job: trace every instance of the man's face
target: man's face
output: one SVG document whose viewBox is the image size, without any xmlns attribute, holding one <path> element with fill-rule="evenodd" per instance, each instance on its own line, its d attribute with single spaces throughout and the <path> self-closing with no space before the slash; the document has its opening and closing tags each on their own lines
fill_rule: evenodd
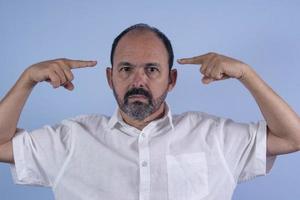
<svg viewBox="0 0 300 200">
<path fill-rule="evenodd" d="M 136 120 L 143 120 L 159 109 L 162 105 L 168 93 L 173 87 L 176 79 L 175 70 L 172 71 L 171 76 L 169 76 L 168 55 L 166 48 L 160 39 L 153 33 L 149 31 L 132 31 L 125 35 L 119 42 L 115 50 L 113 61 L 114 64 L 112 69 L 108 67 L 107 75 L 110 86 L 113 90 L 115 96 L 121 110 L 130 117 Z"/>
</svg>

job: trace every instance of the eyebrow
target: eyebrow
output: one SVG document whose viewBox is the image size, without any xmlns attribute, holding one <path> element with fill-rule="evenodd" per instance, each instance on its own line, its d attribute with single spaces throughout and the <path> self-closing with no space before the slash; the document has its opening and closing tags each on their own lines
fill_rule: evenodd
<svg viewBox="0 0 300 200">
<path fill-rule="evenodd" d="M 117 65 L 118 68 L 122 66 L 132 67 L 136 66 L 135 65 L 125 61 L 121 62 Z M 146 63 L 145 66 L 148 67 L 155 66 L 160 67 L 160 64 L 159 63 L 151 62 L 150 63 Z"/>
<path fill-rule="evenodd" d="M 117 66 L 118 68 L 122 66 L 124 66 L 133 67 L 134 65 L 128 62 L 120 62 Z"/>
<path fill-rule="evenodd" d="M 160 67 L 160 64 L 158 63 L 146 63 L 145 66 L 148 67 L 155 66 Z"/>
</svg>

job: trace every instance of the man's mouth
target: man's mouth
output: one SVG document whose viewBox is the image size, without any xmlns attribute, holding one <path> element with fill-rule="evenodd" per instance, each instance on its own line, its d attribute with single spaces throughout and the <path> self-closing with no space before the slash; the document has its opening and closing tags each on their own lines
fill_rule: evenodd
<svg viewBox="0 0 300 200">
<path fill-rule="evenodd" d="M 149 103 L 151 102 L 151 98 L 152 98 L 150 93 L 144 89 L 142 88 L 134 88 L 130 90 L 124 95 L 124 101 L 125 105 L 129 101 L 131 103 L 137 102 L 150 104 Z"/>
<path fill-rule="evenodd" d="M 141 94 L 137 95 L 131 95 L 127 98 L 132 99 L 146 99 L 148 98 L 144 95 L 139 95 Z"/>
</svg>

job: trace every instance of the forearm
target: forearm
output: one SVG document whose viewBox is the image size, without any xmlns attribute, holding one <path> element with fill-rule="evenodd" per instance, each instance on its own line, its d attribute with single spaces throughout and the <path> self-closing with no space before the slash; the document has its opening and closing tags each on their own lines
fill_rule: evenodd
<svg viewBox="0 0 300 200">
<path fill-rule="evenodd" d="M 15 135 L 17 127 L 17 125 L 21 112 L 25 104 L 27 99 L 31 92 L 35 84 L 30 82 L 25 71 L 20 77 L 13 87 L 11 89 L 1 101 L 0 104 L 0 144 L 3 144 L 9 141 Z"/>
<path fill-rule="evenodd" d="M 290 141 L 296 145 L 300 144 L 300 118 L 283 99 L 274 92 L 251 68 L 247 68 L 246 72 L 240 80 L 248 89 L 251 93 L 255 99 L 266 121 L 271 134 L 273 134 L 278 137 L 283 138 Z"/>
</svg>

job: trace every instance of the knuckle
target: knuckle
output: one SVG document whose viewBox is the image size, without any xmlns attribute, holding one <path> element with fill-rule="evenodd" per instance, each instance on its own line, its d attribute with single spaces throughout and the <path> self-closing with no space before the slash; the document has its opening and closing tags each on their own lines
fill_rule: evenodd
<svg viewBox="0 0 300 200">
<path fill-rule="evenodd" d="M 61 81 L 60 79 L 60 84 L 63 84 L 68 80 L 64 77 L 62 77 Z"/>
<path fill-rule="evenodd" d="M 60 81 L 59 77 L 55 76 L 57 75 L 52 74 L 51 78 L 50 76 L 51 82 L 55 83 L 59 83 Z"/>
<path fill-rule="evenodd" d="M 49 67 L 50 67 L 54 69 L 55 69 L 59 68 L 59 64 L 55 61 L 51 63 L 50 62 Z"/>
<path fill-rule="evenodd" d="M 41 70 L 41 71 L 47 74 L 50 74 L 52 71 L 51 67 L 48 67 Z"/>
<path fill-rule="evenodd" d="M 74 80 L 74 76 L 71 72 L 70 74 L 70 78 L 69 76 L 70 81 Z"/>
<path fill-rule="evenodd" d="M 70 81 L 71 81 L 75 78 L 74 77 L 71 71 L 66 69 L 64 70 L 65 72 L 66 78 Z"/>
<path fill-rule="evenodd" d="M 212 75 L 213 78 L 218 79 L 218 77 L 219 73 L 217 72 L 213 72 Z"/>
<path fill-rule="evenodd" d="M 61 63 L 66 61 L 68 59 L 64 58 L 59 58 L 53 61 Z"/>
<path fill-rule="evenodd" d="M 204 73 L 204 70 L 201 66 L 200 71 L 202 73 Z"/>
<path fill-rule="evenodd" d="M 217 55 L 215 52 L 211 52 L 207 53 L 208 56 L 213 57 Z"/>
<path fill-rule="evenodd" d="M 53 77 L 52 80 L 53 83 L 56 84 L 60 82 L 60 81 L 57 77 Z"/>
<path fill-rule="evenodd" d="M 50 68 L 46 68 L 45 71 L 46 74 L 53 74 L 54 73 L 54 69 L 52 67 Z"/>
<path fill-rule="evenodd" d="M 62 58 L 58 61 L 60 61 L 61 65 L 67 65 L 67 63 L 68 59 L 66 58 Z"/>
<path fill-rule="evenodd" d="M 55 82 L 55 84 L 57 87 L 61 85 L 60 81 L 58 80 L 59 81 Z"/>
<path fill-rule="evenodd" d="M 227 62 L 226 64 L 226 61 L 222 60 L 218 60 L 219 68 L 221 68 L 225 66 L 226 66 Z"/>
<path fill-rule="evenodd" d="M 55 68 L 61 67 L 59 66 L 63 65 L 63 62 L 59 60 L 55 61 L 54 62 L 55 66 L 54 64 Z"/>
<path fill-rule="evenodd" d="M 213 67 L 212 65 L 211 65 L 207 67 L 205 71 L 206 73 L 210 73 L 212 71 Z"/>
<path fill-rule="evenodd" d="M 54 81 L 52 81 L 51 84 L 53 87 L 58 87 L 58 84 Z"/>
<path fill-rule="evenodd" d="M 54 62 L 59 68 L 61 68 L 67 65 L 66 61 L 67 60 L 63 58 L 55 61 Z"/>
<path fill-rule="evenodd" d="M 215 54 L 214 59 L 216 63 L 218 61 L 222 59 L 221 58 L 218 54 Z"/>
</svg>

